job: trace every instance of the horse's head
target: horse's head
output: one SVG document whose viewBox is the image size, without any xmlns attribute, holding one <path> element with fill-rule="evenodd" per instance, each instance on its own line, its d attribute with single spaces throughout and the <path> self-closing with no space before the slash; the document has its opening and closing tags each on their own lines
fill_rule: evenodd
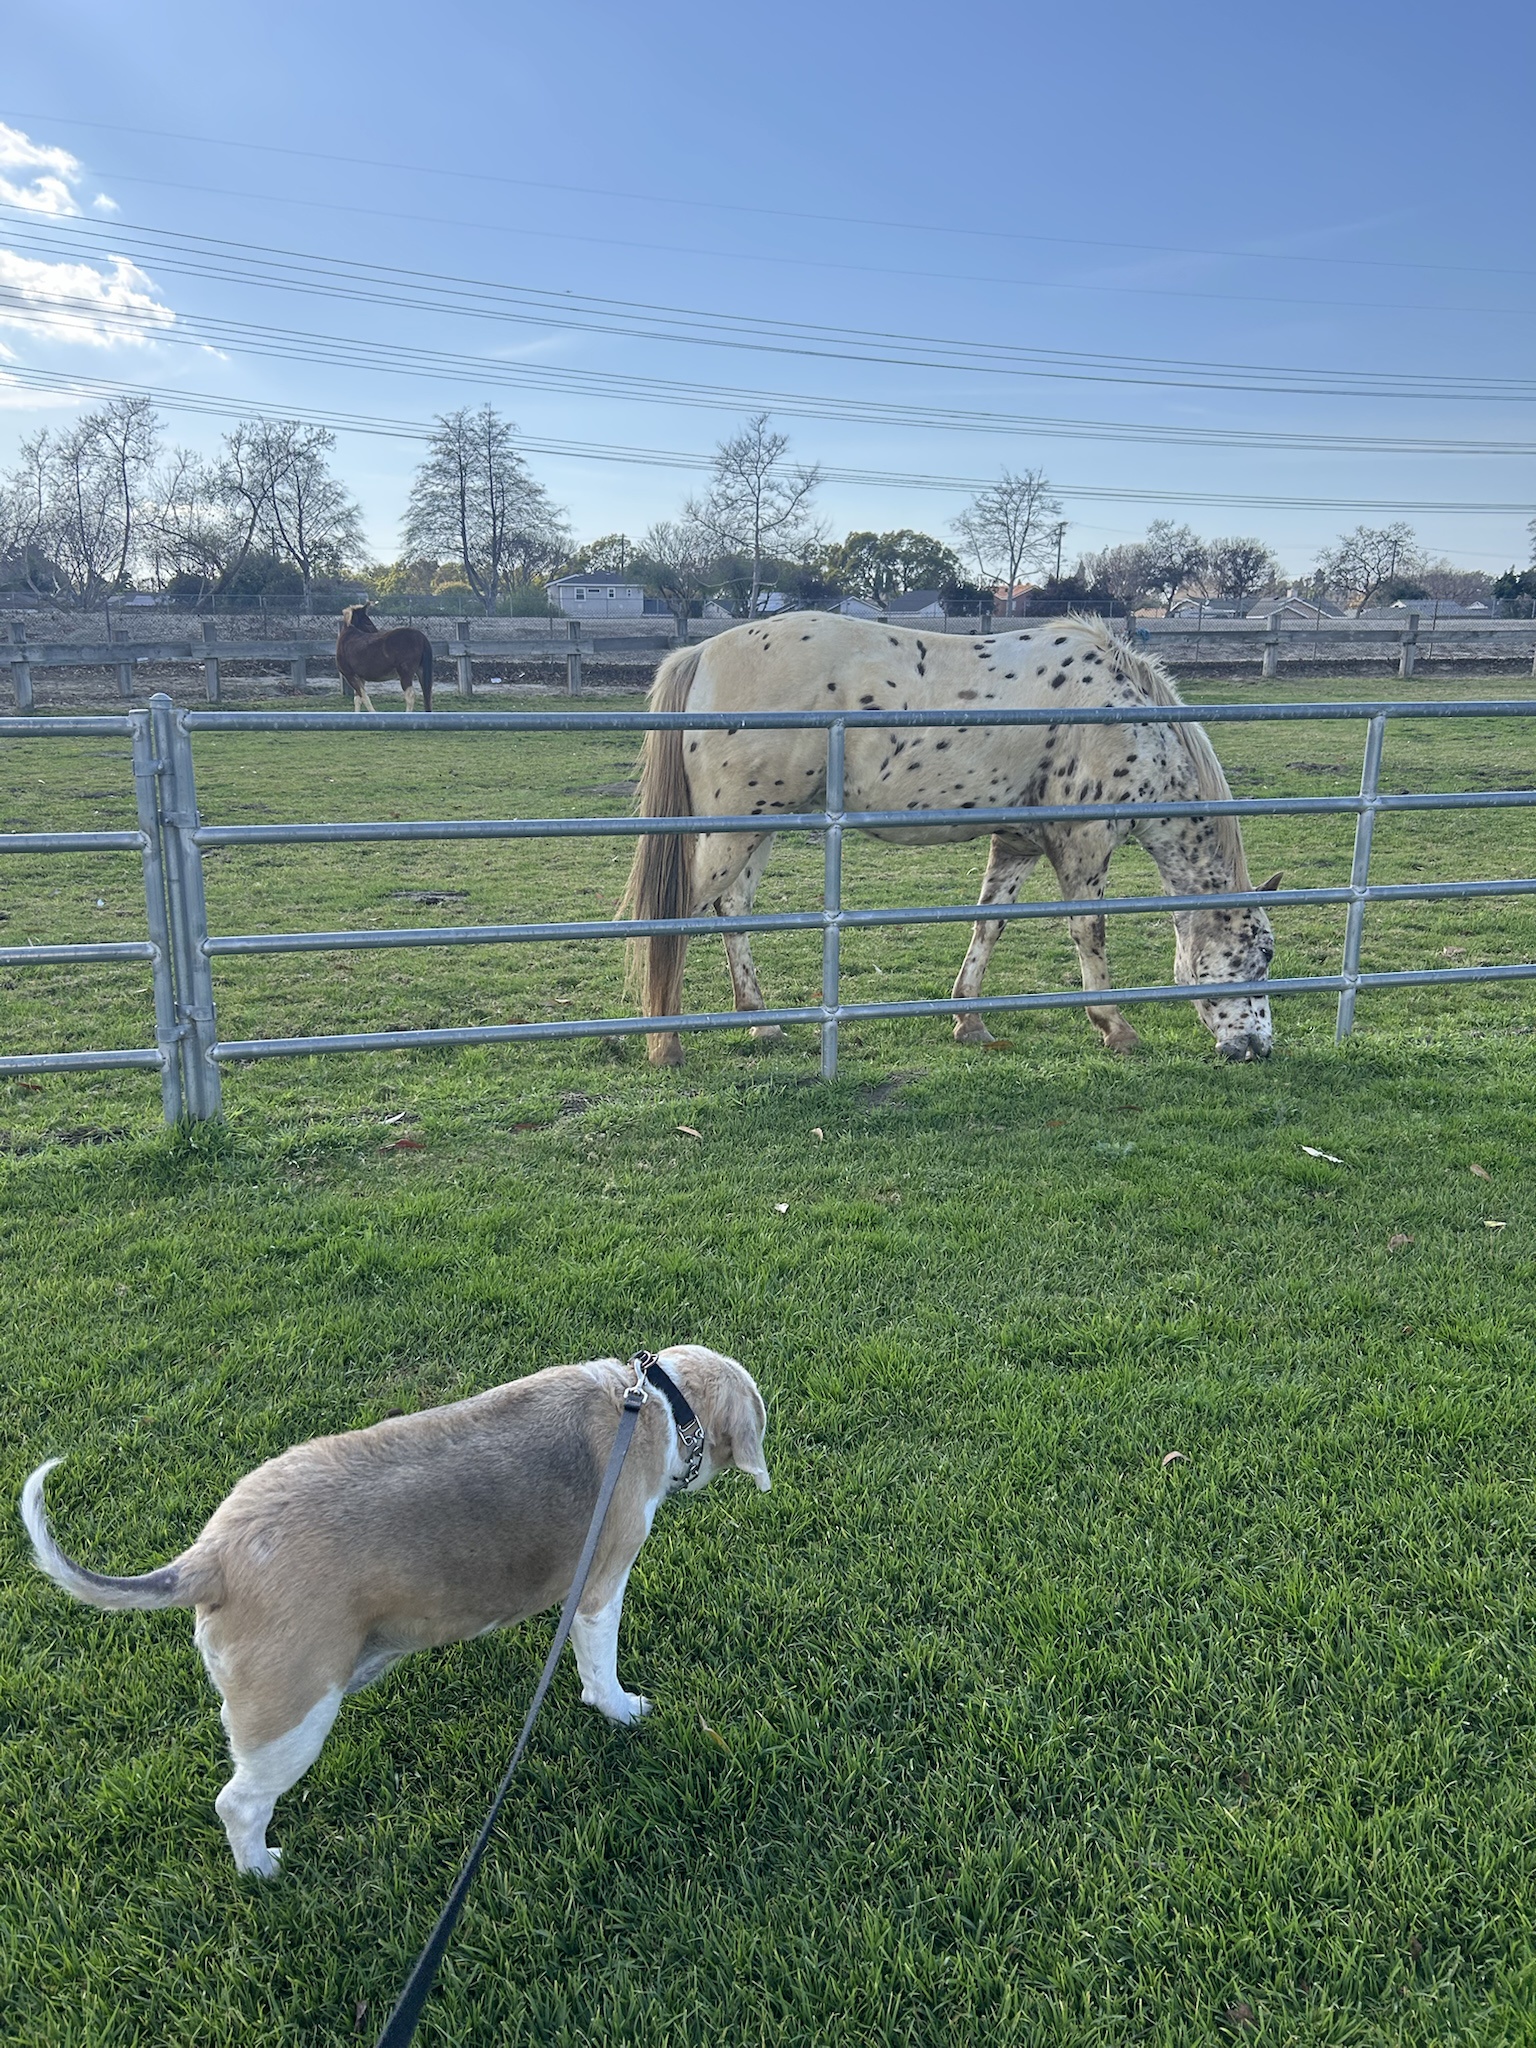
<svg viewBox="0 0 1536 2048">
<path fill-rule="evenodd" d="M 1267 977 L 1274 950 L 1273 931 L 1267 915 L 1258 906 L 1216 907 L 1176 913 L 1176 979 L 1181 983 L 1260 982 Z M 1196 999 L 1195 1009 L 1225 1058 L 1241 1061 L 1267 1057 L 1272 1049 L 1272 1022 L 1268 998 L 1251 994 L 1221 999 Z M 1277 888 L 1281 878 L 1278 872 L 1259 886 L 1266 892 Z"/>
<path fill-rule="evenodd" d="M 369 617 L 367 603 L 362 603 L 345 608 L 341 615 L 343 627 L 369 631 L 377 630 Z"/>
</svg>

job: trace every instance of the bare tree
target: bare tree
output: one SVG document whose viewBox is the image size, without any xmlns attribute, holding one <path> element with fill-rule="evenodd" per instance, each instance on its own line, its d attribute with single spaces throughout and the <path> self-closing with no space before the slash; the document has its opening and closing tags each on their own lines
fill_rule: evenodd
<svg viewBox="0 0 1536 2048">
<path fill-rule="evenodd" d="M 1340 536 L 1333 548 L 1318 555 L 1317 574 L 1324 585 L 1353 605 L 1357 617 L 1380 588 L 1397 575 L 1413 574 L 1423 565 L 1414 530 L 1403 521 L 1381 529 L 1359 527 L 1349 534 Z"/>
<path fill-rule="evenodd" d="M 685 519 L 675 522 L 657 522 L 642 536 L 631 564 L 631 572 L 656 593 L 675 618 L 679 640 L 685 640 L 692 605 L 703 598 L 715 552 L 708 535 L 700 525 Z"/>
<path fill-rule="evenodd" d="M 38 595 L 54 593 L 58 581 L 50 558 L 47 498 L 46 434 L 21 443 L 19 465 L 0 484 L 0 560 L 10 575 Z"/>
<path fill-rule="evenodd" d="M 982 582 L 1002 584 L 1011 599 L 1023 568 L 1043 568 L 1055 558 L 1059 545 L 1057 529 L 1063 511 L 1042 471 L 1028 470 L 1018 475 L 1004 470 L 998 483 L 979 494 L 951 524 L 974 559 Z"/>
<path fill-rule="evenodd" d="M 1169 613 L 1181 589 L 1200 576 L 1207 564 L 1207 549 L 1200 539 L 1188 525 L 1175 525 L 1170 519 L 1152 522 L 1142 545 L 1145 552 L 1148 589 L 1163 598 L 1165 614 Z"/>
<path fill-rule="evenodd" d="M 1207 576 L 1212 595 L 1229 598 L 1240 604 L 1251 595 L 1274 584 L 1281 570 L 1277 559 L 1263 542 L 1253 537 L 1229 537 L 1212 541 L 1207 554 Z"/>
<path fill-rule="evenodd" d="M 812 539 L 808 516 L 810 501 L 822 478 L 816 465 L 785 467 L 788 437 L 770 430 L 767 412 L 754 416 L 739 433 L 718 445 L 709 487 L 701 500 L 689 499 L 684 506 L 684 523 L 701 530 L 719 553 L 739 553 L 750 561 L 748 616 L 757 616 L 765 557 L 805 546 Z"/>
<path fill-rule="evenodd" d="M 363 539 L 359 509 L 330 467 L 329 456 L 336 439 L 331 430 L 293 420 L 253 422 L 250 489 L 265 494 L 257 530 L 271 550 L 290 561 L 303 580 L 303 610 L 311 611 L 315 576 L 339 571 L 347 555 L 360 549 Z"/>
<path fill-rule="evenodd" d="M 45 557 L 58 585 L 77 602 L 87 606 L 126 586 L 136 547 L 159 426 L 149 401 L 141 397 L 116 397 L 63 432 L 44 431 L 21 445 L 20 464 L 7 483 L 8 523 L 31 557 Z"/>
<path fill-rule="evenodd" d="M 488 615 L 496 610 L 504 584 L 515 576 L 526 582 L 549 555 L 559 553 L 566 535 L 545 493 L 532 477 L 514 445 L 514 427 L 487 403 L 476 411 L 464 408 L 440 417 L 426 457 L 417 471 L 403 537 L 408 554 L 449 556 L 463 565 L 464 578 Z"/>
<path fill-rule="evenodd" d="M 153 583 L 160 589 L 181 577 L 198 582 L 198 601 L 219 589 L 226 579 L 243 524 L 238 503 L 232 503 L 223 483 L 220 466 L 184 448 L 173 448 L 156 474 L 143 520 L 144 553 Z"/>
<path fill-rule="evenodd" d="M 1131 541 L 1082 557 L 1079 571 L 1090 586 L 1104 592 L 1124 605 L 1128 616 L 1156 587 L 1152 580 L 1153 565 L 1144 543 Z"/>
</svg>

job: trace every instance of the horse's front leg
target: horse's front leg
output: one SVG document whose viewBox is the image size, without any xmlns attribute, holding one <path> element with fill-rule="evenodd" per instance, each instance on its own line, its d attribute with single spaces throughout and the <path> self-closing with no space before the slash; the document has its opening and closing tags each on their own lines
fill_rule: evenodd
<svg viewBox="0 0 1536 2048">
<path fill-rule="evenodd" d="M 1063 897 L 1071 901 L 1103 896 L 1113 842 L 1106 834 L 1091 827 L 1077 827 L 1050 850 Z M 1107 955 L 1106 920 L 1102 914 L 1070 918 L 1069 929 L 1078 957 L 1085 992 L 1113 986 Z M 1118 1053 L 1130 1052 L 1141 1042 L 1118 1008 L 1112 1005 L 1090 1005 L 1085 1013 L 1102 1037 L 1106 1049 Z"/>
<path fill-rule="evenodd" d="M 1012 904 L 1039 857 L 1039 852 L 994 834 L 978 904 Z M 958 1000 L 979 997 L 991 953 L 1004 928 L 1001 921 L 976 922 L 971 941 L 951 995 Z M 957 1014 L 953 1035 L 959 1043 L 990 1043 L 993 1037 L 978 1012 Z"/>
<path fill-rule="evenodd" d="M 766 1007 L 746 932 L 724 935 L 724 946 L 732 982 L 735 1008 L 739 1012 L 759 1011 Z M 722 916 L 745 916 L 751 913 L 756 891 L 774 843 L 772 834 L 751 843 L 751 851 L 737 879 L 716 899 L 716 913 Z M 762 1042 L 782 1041 L 784 1033 L 778 1025 L 752 1026 L 751 1037 Z"/>
</svg>

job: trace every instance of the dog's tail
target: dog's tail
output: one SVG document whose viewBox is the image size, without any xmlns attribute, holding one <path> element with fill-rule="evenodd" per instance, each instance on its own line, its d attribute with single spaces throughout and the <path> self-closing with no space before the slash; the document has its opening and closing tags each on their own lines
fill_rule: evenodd
<svg viewBox="0 0 1536 2048">
<path fill-rule="evenodd" d="M 694 838 L 691 834 L 640 835 L 620 912 L 643 920 L 690 916 Z M 647 732 L 643 746 L 637 809 L 641 816 L 692 816 L 694 811 L 685 764 L 683 731 L 674 729 Z M 662 934 L 633 941 L 630 967 L 642 984 L 645 1016 L 676 1014 L 680 1008 L 687 939 L 679 934 Z M 661 664 L 647 702 L 651 711 L 674 712 L 685 710 L 703 649 L 696 646 L 677 650 Z"/>
<path fill-rule="evenodd" d="M 133 1577 L 104 1576 L 72 1562 L 58 1546 L 48 1525 L 43 1496 L 45 1476 L 61 1461 L 57 1457 L 40 1465 L 28 1478 L 21 1494 L 20 1511 L 31 1540 L 37 1566 L 55 1583 L 78 1600 L 104 1610 L 151 1609 L 194 1606 L 221 1598 L 223 1576 L 215 1559 L 187 1553 L 158 1570 Z"/>
</svg>

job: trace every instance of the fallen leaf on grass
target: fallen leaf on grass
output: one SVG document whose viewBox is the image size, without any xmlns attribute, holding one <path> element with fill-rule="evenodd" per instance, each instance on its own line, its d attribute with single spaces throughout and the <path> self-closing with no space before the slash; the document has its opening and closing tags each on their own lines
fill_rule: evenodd
<svg viewBox="0 0 1536 2048">
<path fill-rule="evenodd" d="M 1252 2007 L 1245 2001 L 1236 2001 L 1227 2008 L 1223 2017 L 1226 2025 L 1236 2031 L 1245 2031 L 1252 2028 L 1256 2023 L 1256 2016 Z"/>
<path fill-rule="evenodd" d="M 1447 946 L 1442 949 L 1442 957 L 1451 958 L 1457 958 L 1464 957 L 1467 948 L 1459 946 Z"/>
<path fill-rule="evenodd" d="M 825 1135 L 823 1127 L 812 1127 L 811 1135 L 821 1142 L 824 1142 Z"/>
<path fill-rule="evenodd" d="M 1341 1166 L 1345 1163 L 1341 1158 L 1326 1151 L 1303 1144 L 1300 1148 L 1307 1156 Z"/>
<path fill-rule="evenodd" d="M 1415 1240 L 1412 1235 L 1398 1232 L 1390 1236 L 1388 1242 L 1389 1251 L 1413 1244 Z"/>
<path fill-rule="evenodd" d="M 415 1151 L 428 1149 L 423 1141 L 409 1137 L 403 1137 L 382 1148 L 388 1152 Z"/>
<path fill-rule="evenodd" d="M 702 1732 L 729 1755 L 729 1747 L 718 1731 L 709 1724 L 700 1715 L 699 1724 Z"/>
<path fill-rule="evenodd" d="M 1505 1221 L 1488 1219 L 1484 1219 L 1484 1227 L 1493 1230 L 1502 1230 L 1508 1226 Z"/>
<path fill-rule="evenodd" d="M 1011 1049 L 1013 1045 L 1013 1039 L 1005 1037 L 997 1037 L 983 1043 L 983 1051 L 995 1053 Z"/>
<path fill-rule="evenodd" d="M 1478 1163 L 1473 1162 L 1470 1166 L 1469 1170 L 1471 1174 L 1485 1180 L 1491 1180 L 1491 1175 L 1485 1167 Z"/>
<path fill-rule="evenodd" d="M 409 1113 L 403 1111 L 382 1120 L 383 1126 L 388 1127 L 405 1121 Z"/>
<path fill-rule="evenodd" d="M 1171 1450 L 1162 1455 L 1161 1465 L 1166 1468 L 1177 1462 L 1190 1462 L 1189 1455 L 1177 1450 Z"/>
<path fill-rule="evenodd" d="M 361 2032 L 369 2010 L 369 2004 L 367 2000 L 359 2000 L 355 2007 L 353 2032 Z"/>
<path fill-rule="evenodd" d="M 774 1206 L 776 1214 L 787 1214 L 789 1206 L 787 1203 L 776 1203 Z"/>
<path fill-rule="evenodd" d="M 16 1081 L 9 1084 L 19 1092 L 43 1092 L 42 1085 L 23 1081 Z"/>
<path fill-rule="evenodd" d="M 697 1139 L 702 1139 L 702 1133 L 697 1129 L 687 1125 L 679 1124 L 675 1128 L 678 1133 Z"/>
</svg>

